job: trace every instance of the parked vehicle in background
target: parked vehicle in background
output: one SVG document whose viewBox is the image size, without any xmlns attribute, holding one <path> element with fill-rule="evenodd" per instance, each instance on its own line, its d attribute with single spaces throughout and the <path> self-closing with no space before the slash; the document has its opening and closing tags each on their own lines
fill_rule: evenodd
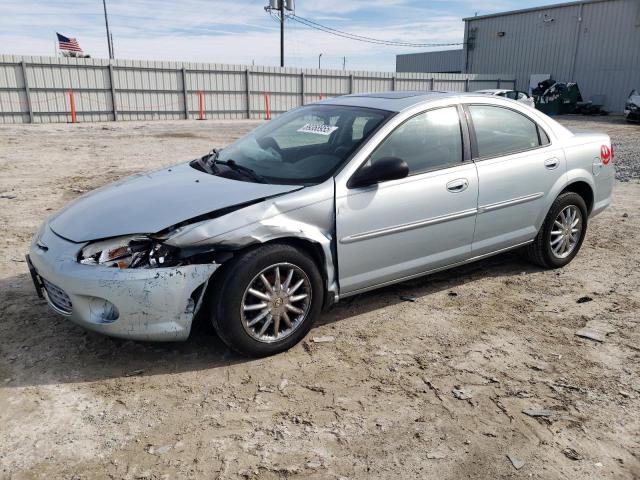
<svg viewBox="0 0 640 480">
<path fill-rule="evenodd" d="M 640 122 L 640 93 L 634 89 L 630 94 L 626 102 L 624 112 L 626 120 L 630 122 Z"/>
<path fill-rule="evenodd" d="M 493 95 L 506 98 L 520 102 L 525 104 L 535 109 L 534 99 L 526 93 L 521 91 L 512 90 L 504 89 L 485 89 L 474 92 L 489 95 Z"/>
<path fill-rule="evenodd" d="M 547 269 L 566 266 L 580 251 L 589 219 L 610 205 L 614 179 L 613 150 L 607 134 L 574 134 L 543 113 L 497 96 L 432 92 L 385 92 L 344 96 L 297 108 L 263 125 L 230 146 L 190 162 L 131 177 L 85 195 L 47 220 L 34 237 L 27 258 L 36 289 L 56 312 L 85 327 L 106 334 L 140 340 L 182 340 L 188 337 L 194 316 L 201 309 L 226 344 L 243 354 L 257 356 L 282 352 L 302 340 L 325 306 L 356 294 L 521 247 L 531 260 Z"/>
</svg>

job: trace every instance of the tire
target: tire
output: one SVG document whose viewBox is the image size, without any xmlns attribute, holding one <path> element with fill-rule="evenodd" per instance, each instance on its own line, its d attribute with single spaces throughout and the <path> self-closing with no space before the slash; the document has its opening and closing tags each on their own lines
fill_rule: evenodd
<svg viewBox="0 0 640 480">
<path fill-rule="evenodd" d="M 308 332 L 319 315 L 324 301 L 323 281 L 317 266 L 313 260 L 295 247 L 285 244 L 269 244 L 243 252 L 228 263 L 214 285 L 211 312 L 213 325 L 220 338 L 232 349 L 246 356 L 261 357 L 285 351 L 299 342 Z M 292 276 L 287 286 L 287 280 L 292 270 Z M 281 282 L 275 281 L 279 273 Z M 265 278 L 271 289 L 264 283 Z M 303 315 L 292 310 L 302 311 Z M 278 335 L 274 334 L 277 325 Z M 275 287 L 279 282 L 281 289 Z M 306 294 L 307 298 L 299 298 Z M 254 293 L 249 292 L 250 287 Z"/>
<path fill-rule="evenodd" d="M 572 261 L 579 251 L 584 239 L 587 230 L 588 216 L 586 204 L 584 200 L 579 194 L 572 192 L 560 194 L 552 205 L 533 243 L 525 247 L 525 253 L 528 259 L 544 268 L 553 269 L 563 267 Z M 569 231 L 568 223 L 566 230 L 558 225 L 563 223 L 560 214 L 564 212 L 566 218 L 569 212 L 574 212 L 579 220 L 580 230 L 573 246 L 566 244 L 567 250 L 563 251 L 563 240 L 557 240 L 564 235 L 556 232 Z M 553 241 L 555 245 L 551 246 Z"/>
</svg>

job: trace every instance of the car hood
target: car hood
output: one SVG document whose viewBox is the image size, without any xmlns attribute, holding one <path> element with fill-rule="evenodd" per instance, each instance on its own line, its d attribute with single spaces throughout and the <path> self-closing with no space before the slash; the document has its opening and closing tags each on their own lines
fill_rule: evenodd
<svg viewBox="0 0 640 480">
<path fill-rule="evenodd" d="M 294 185 L 274 185 L 239 181 L 208 174 L 194 169 L 188 163 L 145 174 L 138 174 L 98 189 L 81 197 L 70 204 L 52 218 L 49 223 L 51 229 L 57 234 L 76 243 L 129 234 L 154 233 L 186 220 L 226 208 L 289 192 L 302 187 Z"/>
</svg>

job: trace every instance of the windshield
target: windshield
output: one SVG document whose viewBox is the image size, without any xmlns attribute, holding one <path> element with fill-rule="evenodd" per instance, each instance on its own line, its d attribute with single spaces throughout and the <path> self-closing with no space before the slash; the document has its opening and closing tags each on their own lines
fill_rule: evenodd
<svg viewBox="0 0 640 480">
<path fill-rule="evenodd" d="M 327 105 L 310 105 L 293 110 L 262 126 L 218 153 L 217 161 L 221 164 L 230 163 L 242 168 L 251 170 L 255 177 L 264 179 L 270 183 L 291 184 L 313 184 L 322 182 L 335 172 L 377 127 L 390 116 L 392 112 L 358 107 Z"/>
</svg>

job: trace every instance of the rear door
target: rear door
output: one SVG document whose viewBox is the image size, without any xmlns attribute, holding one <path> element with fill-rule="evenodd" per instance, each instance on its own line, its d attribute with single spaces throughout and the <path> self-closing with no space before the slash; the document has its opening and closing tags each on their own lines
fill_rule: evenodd
<svg viewBox="0 0 640 480">
<path fill-rule="evenodd" d="M 471 126 L 472 150 L 478 173 L 479 188 L 478 197 L 478 213 L 472 251 L 475 256 L 514 246 L 533 239 L 537 233 L 540 220 L 546 213 L 545 209 L 549 202 L 548 196 L 553 187 L 566 173 L 566 164 L 563 150 L 550 142 L 549 136 L 534 120 L 520 111 L 499 105 L 472 104 L 465 107 Z"/>
<path fill-rule="evenodd" d="M 359 188 L 348 188 L 348 178 L 340 177 L 336 178 L 336 222 L 340 293 L 344 295 L 412 276 L 469 258 L 475 221 L 478 187 L 476 168 L 463 145 L 468 144 L 466 125 L 461 123 L 457 106 L 447 106 L 416 114 L 398 125 L 382 139 L 372 138 L 380 144 L 366 157 L 366 164 L 390 156 L 401 158 L 409 165 L 410 172 L 408 177 Z"/>
</svg>

